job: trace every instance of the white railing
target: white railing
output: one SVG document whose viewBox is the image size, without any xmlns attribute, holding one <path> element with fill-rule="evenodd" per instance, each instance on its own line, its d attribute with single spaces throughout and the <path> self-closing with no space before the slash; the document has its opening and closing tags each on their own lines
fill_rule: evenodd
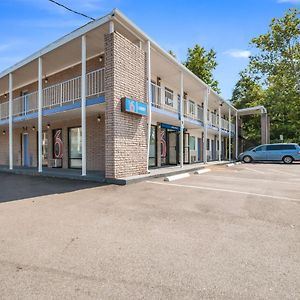
<svg viewBox="0 0 300 300">
<path fill-rule="evenodd" d="M 4 119 L 8 118 L 9 112 L 9 103 L 7 102 L 3 102 L 5 103 L 1 103 L 0 106 L 0 119 Z"/>
<path fill-rule="evenodd" d="M 38 99 L 37 96 L 37 92 L 32 92 L 34 93 L 27 94 L 17 98 L 13 99 L 13 116 L 16 116 L 25 115 L 29 113 L 31 113 L 35 111 L 37 107 L 38 102 L 37 104 Z"/>
<path fill-rule="evenodd" d="M 204 121 L 204 111 L 202 107 L 198 105 L 197 108 L 197 119 L 202 122 Z"/>
<path fill-rule="evenodd" d="M 178 113 L 177 97 L 174 98 L 174 94 L 168 91 L 170 95 L 170 97 L 166 97 L 164 88 L 161 87 L 153 83 L 151 83 L 151 98 L 152 106 L 165 110 L 173 112 Z"/>
<path fill-rule="evenodd" d="M 68 103 L 73 103 L 81 99 L 81 76 L 73 78 L 64 82 L 53 85 L 44 89 L 43 90 L 43 108 L 49 108 L 58 106 L 62 106 Z M 13 116 L 22 116 L 34 112 L 38 110 L 38 91 L 13 99 Z M 104 68 L 91 72 L 86 75 L 87 88 L 86 95 L 88 97 L 95 97 L 101 95 L 104 91 Z M 0 103 L 0 119 L 4 119 L 8 118 L 9 114 L 8 106 L 8 102 Z"/>
</svg>

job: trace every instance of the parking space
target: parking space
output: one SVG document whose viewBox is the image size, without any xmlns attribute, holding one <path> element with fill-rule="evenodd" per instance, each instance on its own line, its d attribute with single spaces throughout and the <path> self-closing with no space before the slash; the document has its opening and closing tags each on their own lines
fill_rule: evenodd
<svg viewBox="0 0 300 300">
<path fill-rule="evenodd" d="M 300 165 L 264 164 L 243 164 L 231 167 L 214 166 L 211 172 L 171 182 L 155 179 L 125 186 L 87 186 L 51 193 L 48 180 L 38 182 L 40 191 L 47 187 L 47 193 L 30 194 L 21 201 L 14 201 L 11 193 L 10 202 L 0 203 L 0 296 L 6 299 L 76 298 L 83 299 L 285 299 L 298 299 L 300 294 Z M 60 183 L 51 180 L 54 189 Z M 12 174 L 9 180 L 15 180 Z M 20 181 L 18 189 L 22 188 Z"/>
</svg>

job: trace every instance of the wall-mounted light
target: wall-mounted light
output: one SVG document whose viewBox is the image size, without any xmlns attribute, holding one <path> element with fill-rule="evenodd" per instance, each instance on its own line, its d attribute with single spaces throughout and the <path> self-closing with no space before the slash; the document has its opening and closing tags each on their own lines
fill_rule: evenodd
<svg viewBox="0 0 300 300">
<path fill-rule="evenodd" d="M 47 129 L 50 129 L 50 124 L 47 124 Z"/>
<path fill-rule="evenodd" d="M 99 58 L 99 62 L 102 62 L 103 61 L 103 57 L 101 55 Z"/>
<path fill-rule="evenodd" d="M 4 136 L 6 133 L 6 131 L 4 129 L 2 133 Z"/>
<path fill-rule="evenodd" d="M 36 129 L 34 125 L 32 128 L 32 131 L 36 131 L 34 130 Z"/>
<path fill-rule="evenodd" d="M 46 75 L 44 80 L 45 84 L 49 83 L 48 82 L 48 79 Z"/>
<path fill-rule="evenodd" d="M 159 77 L 157 77 L 157 85 L 160 85 L 161 81 L 161 78 Z"/>
<path fill-rule="evenodd" d="M 97 122 L 100 123 L 101 121 L 101 116 L 99 114 L 97 117 Z"/>
</svg>

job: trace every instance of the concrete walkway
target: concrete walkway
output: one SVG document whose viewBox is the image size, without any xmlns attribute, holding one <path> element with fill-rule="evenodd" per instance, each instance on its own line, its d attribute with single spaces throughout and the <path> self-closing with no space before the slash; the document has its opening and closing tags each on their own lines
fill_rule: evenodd
<svg viewBox="0 0 300 300">
<path fill-rule="evenodd" d="M 29 167 L 16 167 L 15 165 L 13 170 L 9 170 L 8 166 L 5 166 L 1 165 L 0 168 L 0 172 L 15 174 L 34 176 L 39 176 L 50 177 L 70 179 L 87 181 L 103 183 L 105 182 L 104 172 L 98 171 L 89 171 L 87 172 L 87 176 L 82 176 L 81 174 L 81 170 L 79 169 L 73 169 L 53 168 L 49 168 L 45 167 L 44 166 L 42 174 L 38 172 L 37 168 Z"/>
<path fill-rule="evenodd" d="M 81 169 L 74 169 L 52 168 L 44 167 L 42 173 L 38 172 L 37 168 L 31 167 L 24 167 L 14 166 L 14 170 L 9 170 L 8 165 L 0 165 L 0 172 L 23 175 L 35 176 L 39 176 L 79 180 L 102 183 L 109 183 L 121 185 L 126 185 L 126 184 L 139 182 L 151 178 L 156 178 L 190 172 L 203 168 L 215 165 L 220 165 L 228 163 L 228 161 L 213 161 L 206 164 L 202 163 L 196 163 L 184 165 L 182 168 L 179 166 L 168 166 L 154 169 L 150 169 L 149 174 L 142 175 L 110 180 L 105 178 L 105 173 L 101 171 L 88 171 L 86 176 L 81 176 Z"/>
<path fill-rule="evenodd" d="M 158 178 L 173 175 L 189 172 L 208 167 L 216 165 L 223 165 L 229 163 L 229 161 L 212 161 L 205 164 L 203 162 L 199 163 L 187 164 L 182 167 L 182 169 L 179 165 L 177 166 L 168 166 L 159 168 L 151 169 L 149 170 L 149 174 L 142 175 L 129 177 L 120 179 L 120 183 L 121 185 L 123 180 L 123 184 L 125 184 L 137 182 L 141 181 L 145 179 L 154 178 Z"/>
</svg>

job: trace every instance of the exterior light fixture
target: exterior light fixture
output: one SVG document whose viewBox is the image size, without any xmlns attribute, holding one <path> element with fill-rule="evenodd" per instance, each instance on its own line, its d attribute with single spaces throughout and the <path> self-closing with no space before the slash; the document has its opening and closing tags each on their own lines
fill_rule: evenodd
<svg viewBox="0 0 300 300">
<path fill-rule="evenodd" d="M 102 62 L 103 61 L 103 57 L 101 55 L 99 58 L 99 62 Z"/>
<path fill-rule="evenodd" d="M 50 124 L 47 124 L 47 129 L 50 129 Z"/>
<path fill-rule="evenodd" d="M 4 98 L 6 99 L 7 98 L 7 94 L 4 94 Z"/>
<path fill-rule="evenodd" d="M 97 117 L 97 122 L 100 123 L 101 121 L 101 116 L 99 114 Z"/>
<path fill-rule="evenodd" d="M 6 133 L 6 131 L 4 129 L 2 133 L 4 136 Z"/>
<path fill-rule="evenodd" d="M 48 83 L 48 79 L 46 75 L 45 77 L 45 80 L 44 81 L 46 85 Z"/>
<path fill-rule="evenodd" d="M 157 85 L 160 85 L 161 81 L 161 78 L 159 77 L 157 77 Z"/>
<path fill-rule="evenodd" d="M 36 131 L 34 130 L 36 129 L 34 125 L 32 128 L 32 131 Z"/>
</svg>

